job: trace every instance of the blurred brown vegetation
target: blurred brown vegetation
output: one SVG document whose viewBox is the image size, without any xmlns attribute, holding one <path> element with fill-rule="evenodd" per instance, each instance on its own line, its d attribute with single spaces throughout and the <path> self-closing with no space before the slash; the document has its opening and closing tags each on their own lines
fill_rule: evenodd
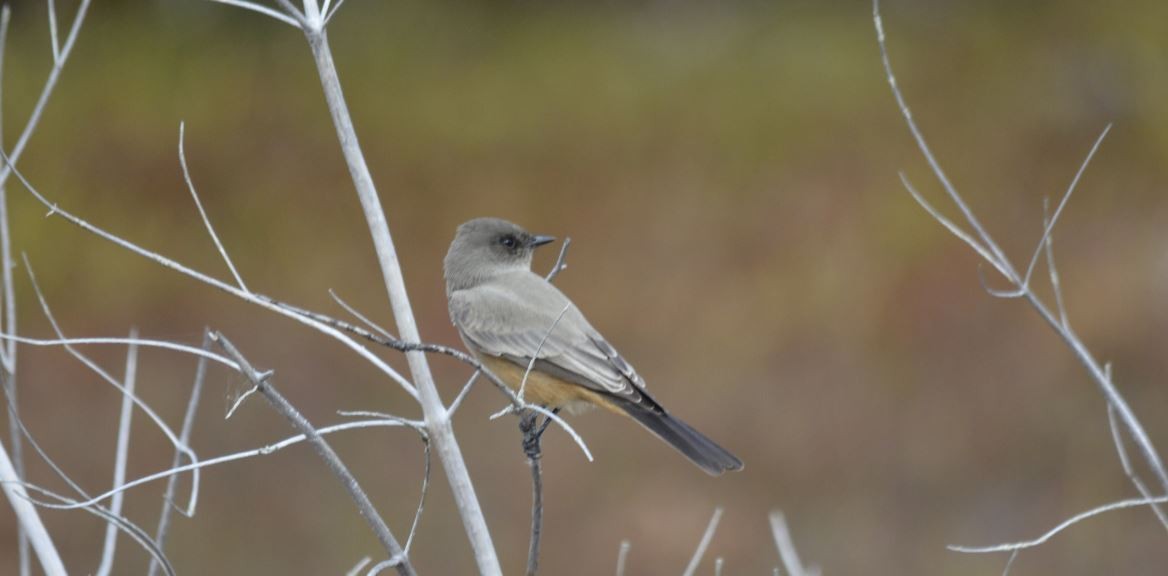
<svg viewBox="0 0 1168 576">
<path fill-rule="evenodd" d="M 748 464 L 743 473 L 710 479 L 631 423 L 600 413 L 573 419 L 597 456 L 590 465 L 558 430 L 545 442 L 546 509 L 543 565 L 545 574 L 610 574 L 621 538 L 631 540 L 631 574 L 680 572 L 716 504 L 728 510 L 708 557 L 725 556 L 728 574 L 764 574 L 778 562 L 765 525 L 768 508 L 785 510 L 801 553 L 833 574 L 983 574 L 1000 572 L 1005 557 L 971 557 L 945 551 L 946 543 L 982 544 L 1033 537 L 1074 512 L 1133 495 L 1113 451 L 1102 398 L 1063 345 L 1025 304 L 993 300 L 978 286 L 976 258 L 919 209 L 897 183 L 900 168 L 944 206 L 887 92 L 866 2 L 568 3 L 349 0 L 330 31 L 344 87 L 393 230 L 424 338 L 457 345 L 445 308 L 440 262 L 456 224 L 479 215 L 499 215 L 576 242 L 559 284 L 638 368 L 664 404 L 738 453 Z M 378 271 L 307 50 L 300 34 L 255 15 L 207 2 L 98 2 L 22 167 L 42 191 L 82 217 L 200 269 L 227 277 L 182 184 L 176 153 L 178 122 L 187 121 L 187 154 L 204 202 L 249 286 L 280 299 L 341 315 L 326 293 L 331 288 L 387 326 L 391 324 Z M 1072 323 L 1099 357 L 1114 360 L 1117 381 L 1161 449 L 1168 445 L 1167 308 L 1168 136 L 1168 4 L 1157 2 L 889 2 L 884 9 L 892 57 L 915 114 L 956 183 L 1015 260 L 1027 257 L 1040 232 L 1043 196 L 1058 196 L 1106 122 L 1115 127 L 1055 234 Z M 136 324 L 145 336 L 197 343 L 204 325 L 225 331 L 315 423 L 335 421 L 338 408 L 417 413 L 402 392 L 331 341 L 140 260 L 55 219 L 15 186 L 11 190 L 16 248 L 26 252 L 69 335 L 120 335 Z M 167 549 L 180 572 L 195 574 L 340 574 L 377 547 L 345 495 L 307 448 L 206 471 L 198 516 L 175 524 Z M 59 350 L 20 348 L 22 412 L 39 441 L 89 490 L 109 484 L 119 397 Z M 530 492 L 514 420 L 487 421 L 502 400 L 482 385 L 456 418 L 456 427 L 505 568 L 514 574 L 526 553 Z M 1147 510 L 1127 510 L 1086 522 L 1018 561 L 1015 574 L 1161 574 L 1168 561 L 1165 533 Z M 333 440 L 400 537 L 406 534 L 419 486 L 422 452 L 409 432 L 354 432 Z M 4 73 L 5 142 L 11 144 L 47 71 L 48 42 L 43 3 L 17 3 Z M 237 381 L 217 368 L 196 428 L 195 447 L 203 457 L 260 445 L 290 433 L 287 425 L 257 400 L 224 422 L 224 398 Z M 425 574 L 468 574 L 474 566 L 441 473 L 413 551 Z M 177 426 L 193 374 L 191 357 L 148 351 L 138 381 L 142 395 Z M 96 567 L 102 525 L 82 512 L 47 512 L 46 518 L 73 571 Z M 170 447 L 139 413 L 131 448 L 131 477 L 169 466 Z M 20 322 L 25 336 L 51 334 L 20 271 Z M 131 492 L 129 517 L 153 527 L 162 484 Z M 15 571 L 15 527 L 0 513 L 0 574 Z M 443 395 L 452 399 L 468 372 L 454 362 L 434 359 Z M 123 541 L 117 573 L 140 573 L 147 559 Z M 91 352 L 116 372 L 124 349 L 95 347 Z M 45 466 L 32 463 L 32 477 L 57 488 Z"/>
</svg>

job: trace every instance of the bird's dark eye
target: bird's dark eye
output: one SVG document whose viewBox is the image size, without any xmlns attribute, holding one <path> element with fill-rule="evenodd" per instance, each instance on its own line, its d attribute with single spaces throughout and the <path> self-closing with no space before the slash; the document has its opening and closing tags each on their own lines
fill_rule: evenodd
<svg viewBox="0 0 1168 576">
<path fill-rule="evenodd" d="M 516 247 L 517 243 L 517 239 L 513 236 L 509 235 L 505 235 L 500 238 L 499 241 L 500 244 L 510 249 Z"/>
</svg>

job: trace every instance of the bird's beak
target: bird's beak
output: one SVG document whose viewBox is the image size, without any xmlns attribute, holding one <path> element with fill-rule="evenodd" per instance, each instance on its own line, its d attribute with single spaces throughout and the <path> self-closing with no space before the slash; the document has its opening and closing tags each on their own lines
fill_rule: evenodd
<svg viewBox="0 0 1168 576">
<path fill-rule="evenodd" d="M 541 246 L 555 241 L 557 239 L 553 236 L 537 235 L 531 238 L 531 244 L 532 248 Z"/>
</svg>

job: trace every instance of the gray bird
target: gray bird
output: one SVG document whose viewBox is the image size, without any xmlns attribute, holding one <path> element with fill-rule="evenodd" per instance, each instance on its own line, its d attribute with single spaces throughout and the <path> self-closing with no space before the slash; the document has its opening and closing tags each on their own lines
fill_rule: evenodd
<svg viewBox="0 0 1168 576">
<path fill-rule="evenodd" d="M 488 368 L 518 392 L 529 365 L 533 368 L 522 386 L 525 401 L 575 413 L 594 405 L 630 417 L 711 475 L 743 468 L 743 461 L 668 412 L 647 393 L 644 381 L 627 361 L 595 330 L 571 301 L 556 287 L 531 271 L 532 256 L 536 247 L 555 241 L 553 237 L 533 235 L 513 223 L 493 218 L 478 218 L 460 225 L 443 263 L 450 316 L 468 349 Z"/>
</svg>

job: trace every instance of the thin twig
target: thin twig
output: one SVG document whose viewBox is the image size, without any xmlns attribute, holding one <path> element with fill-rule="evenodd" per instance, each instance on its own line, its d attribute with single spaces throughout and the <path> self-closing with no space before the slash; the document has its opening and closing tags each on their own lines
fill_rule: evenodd
<svg viewBox="0 0 1168 576">
<path fill-rule="evenodd" d="M 0 489 L 8 500 L 16 516 L 18 524 L 24 529 L 30 543 L 40 562 L 42 569 L 47 576 L 64 576 L 68 574 L 49 533 L 45 528 L 35 508 L 29 499 L 23 480 L 18 477 L 6 450 L 0 442 Z"/>
<path fill-rule="evenodd" d="M 631 545 L 630 541 L 626 539 L 621 541 L 618 554 L 615 576 L 625 576 L 627 558 Z"/>
<path fill-rule="evenodd" d="M 1004 277 L 1016 283 L 1018 276 L 1000 249 L 989 235 L 946 175 L 940 164 L 936 159 L 917 125 L 896 81 L 886 46 L 884 31 L 879 9 L 879 0 L 873 0 L 873 16 L 882 60 L 887 78 L 898 106 L 919 149 L 946 192 L 958 207 L 968 223 L 994 258 L 1004 269 Z"/>
<path fill-rule="evenodd" d="M 448 414 L 452 417 L 470 391 L 474 384 L 482 373 L 481 370 L 476 369 L 447 409 Z"/>
<path fill-rule="evenodd" d="M 1163 487 L 1168 492 L 1168 472 L 1145 430 L 1126 401 L 1083 342 L 1078 337 L 1065 319 L 1056 316 L 1050 309 L 1018 275 L 1008 260 L 974 216 L 972 211 L 949 181 L 931 152 L 922 134 L 916 125 L 901 93 L 893 73 L 886 46 L 884 32 L 879 10 L 879 0 L 873 0 L 873 18 L 882 59 L 890 87 L 905 120 L 919 148 L 952 200 L 965 215 L 971 227 L 977 232 L 982 242 L 1000 265 L 998 268 L 1017 290 L 1012 295 L 1025 298 L 1042 318 L 1047 322 L 1071 349 L 1099 387 L 1107 401 L 1114 409 Z M 1044 238 L 1049 236 L 1049 226 L 1044 226 Z M 1093 150 L 1088 156 L 1088 161 L 1093 154 Z"/>
<path fill-rule="evenodd" d="M 238 287 L 245 292 L 250 292 L 237 270 L 215 231 L 200 199 L 191 177 L 185 154 L 185 122 L 180 122 L 180 129 L 178 149 L 179 159 L 185 182 L 191 194 L 208 233 L 235 280 Z"/>
<path fill-rule="evenodd" d="M 346 571 L 346 576 L 358 576 L 361 572 L 372 560 L 370 557 L 366 556 L 355 565 L 347 572 Z"/>
<path fill-rule="evenodd" d="M 332 472 L 340 481 L 356 504 L 360 512 L 388 553 L 391 558 L 401 558 L 396 567 L 400 575 L 407 576 L 416 574 L 408 558 L 402 557 L 402 549 L 366 494 L 335 452 L 320 434 L 298 410 L 275 390 L 274 386 L 268 381 L 271 373 L 262 374 L 256 371 L 228 339 L 220 333 L 214 332 L 211 337 L 230 356 L 240 365 L 240 372 L 251 382 L 276 410 L 290 422 L 292 426 L 307 437 L 314 449 Z"/>
<path fill-rule="evenodd" d="M 1060 325 L 1065 328 L 1069 327 L 1069 322 L 1062 292 L 1060 279 L 1055 262 L 1053 251 L 1053 235 L 1046 235 L 1045 250 L 1046 260 L 1052 291 L 1053 292 Z M 1044 198 L 1043 206 L 1044 214 L 1044 226 L 1049 226 L 1049 198 Z M 1110 370 L 1108 369 L 1108 377 L 1110 380 Z"/>
<path fill-rule="evenodd" d="M 60 340 L 65 341 L 62 345 L 70 354 L 103 380 L 131 399 L 134 404 L 139 407 L 164 434 L 176 449 L 181 451 L 193 461 L 197 461 L 197 455 L 185 444 L 180 441 L 173 431 L 150 406 L 131 393 L 116 379 L 90 359 L 68 343 L 40 288 L 33 269 L 26 255 L 23 255 L 25 268 L 35 295 L 40 303 L 43 313 Z M 197 504 L 198 484 L 193 484 L 186 514 L 193 514 Z"/>
<path fill-rule="evenodd" d="M 324 25 L 327 26 L 331 21 L 331 20 L 339 11 L 345 0 L 338 0 L 330 12 L 328 12 L 326 18 L 325 16 Z"/>
<path fill-rule="evenodd" d="M 800 560 L 792 539 L 785 517 L 781 511 L 775 510 L 770 513 L 769 518 L 771 530 L 780 558 L 789 576 L 808 576 L 812 571 L 805 568 Z"/>
<path fill-rule="evenodd" d="M 169 561 L 162 552 L 142 529 L 123 517 L 112 513 L 100 506 L 92 505 L 80 508 L 99 517 L 108 525 L 112 525 L 128 535 L 162 565 L 168 576 L 174 576 L 175 572 Z M 57 494 L 42 487 L 30 484 L 24 484 L 27 488 L 61 502 L 74 503 L 73 499 Z M 54 507 L 51 503 L 44 501 L 29 498 L 29 502 L 42 507 Z"/>
<path fill-rule="evenodd" d="M 705 553 L 715 533 L 721 518 L 723 511 L 722 507 L 716 507 L 714 512 L 700 541 L 692 557 L 682 576 L 693 576 L 696 572 Z"/>
<path fill-rule="evenodd" d="M 51 51 L 54 63 L 60 62 L 61 52 L 58 36 L 58 29 L 56 12 L 54 0 L 47 0 L 48 23 L 50 31 Z"/>
<path fill-rule="evenodd" d="M 25 477 L 22 439 L 18 425 L 19 417 L 18 389 L 16 375 L 16 343 L 11 341 L 0 344 L 0 383 L 7 396 L 12 416 L 8 422 L 11 447 L 11 458 L 16 477 L 21 480 Z M 0 275 L 3 279 L 0 311 L 7 322 L 6 330 L 8 334 L 16 334 L 16 296 L 13 282 L 11 241 L 6 188 L 0 184 L 0 251 L 2 255 Z M 3 148 L 2 98 L 3 94 L 2 79 L 11 13 L 9 6 L 6 2 L 0 9 L 0 148 Z M 32 570 L 28 538 L 22 524 L 17 523 L 17 548 L 19 572 L 20 576 L 29 576 Z"/>
<path fill-rule="evenodd" d="M 133 397 L 136 384 L 138 346 L 132 342 L 138 335 L 137 329 L 131 329 L 129 337 L 131 342 L 127 347 L 127 354 L 124 384 L 126 392 L 122 400 L 117 439 L 113 485 L 115 489 L 124 484 L 128 459 L 129 444 L 133 410 Z M 97 576 L 108 576 L 112 569 L 116 550 L 117 528 L 112 524 L 107 524 L 103 551 L 100 564 L 96 572 Z M 109 511 L 112 515 L 120 517 L 125 493 L 120 492 L 112 498 Z"/>
<path fill-rule="evenodd" d="M 567 268 L 566 257 L 569 248 L 571 244 L 571 237 L 565 237 L 561 250 L 554 265 L 544 279 L 550 283 L 564 270 Z"/>
<path fill-rule="evenodd" d="M 197 281 L 233 295 L 243 300 L 274 312 L 308 326 L 338 341 L 356 353 L 400 385 L 412 397 L 417 398 L 417 393 L 412 385 L 380 358 L 331 326 L 322 323 L 312 317 L 279 304 L 275 300 L 263 295 L 248 292 L 209 276 L 159 254 L 145 249 L 105 230 L 95 226 L 52 203 L 35 189 L 19 170 L 12 167 L 11 171 L 33 196 L 50 210 L 50 215 L 58 215 L 82 229 L 166 268 L 173 270 Z M 5 156 L 0 152 L 0 160 Z"/>
<path fill-rule="evenodd" d="M 1146 498 L 1125 500 L 1105 505 L 1080 513 L 1066 520 L 1036 539 L 1020 542 L 981 547 L 977 547 L 954 545 L 946 546 L 949 550 L 959 552 L 976 554 L 1015 551 L 1036 547 L 1046 542 L 1064 530 L 1086 519 L 1115 510 L 1159 504 L 1168 504 L 1168 496 L 1153 498 Z"/>
<path fill-rule="evenodd" d="M 16 336 L 16 337 L 0 334 L 0 340 L 9 340 L 36 347 L 71 347 L 77 345 L 128 345 L 132 344 L 141 347 L 154 348 L 179 352 L 214 361 L 233 370 L 238 370 L 238 365 L 230 359 L 218 354 L 188 345 L 170 341 L 139 338 L 105 337 L 87 337 L 46 339 Z"/>
<path fill-rule="evenodd" d="M 196 366 L 196 371 L 180 434 L 180 439 L 184 444 L 188 444 L 192 431 L 203 386 L 206 378 L 207 362 L 206 357 L 200 357 Z M 170 523 L 171 512 L 174 507 L 173 502 L 177 485 L 178 475 L 168 478 L 154 540 L 160 548 L 165 549 L 165 543 Z M 212 343 L 209 331 L 205 330 L 202 349 L 209 352 Z M 172 467 L 178 467 L 182 461 L 182 453 L 176 449 L 172 463 Z M 158 563 L 152 560 L 148 570 L 148 576 L 154 576 L 158 567 Z M 199 469 L 195 469 L 192 473 L 192 482 L 199 482 Z"/>
<path fill-rule="evenodd" d="M 1114 407 L 1108 404 L 1108 418 L 1110 431 L 1125 474 L 1145 499 L 1151 499 L 1155 496 L 1135 471 L 1131 464 L 1116 417 Z M 1168 516 L 1159 504 L 1153 503 L 1151 507 L 1158 520 L 1168 531 Z"/>
<path fill-rule="evenodd" d="M 3 188 L 9 177 L 15 170 L 15 164 L 22 155 L 43 114 L 49 100 L 59 80 L 60 74 L 72 51 L 74 45 L 86 16 L 91 0 L 81 0 L 69 33 L 57 59 L 51 69 L 40 94 L 21 134 L 11 151 L 4 160 L 3 165 L 0 169 L 0 188 Z"/>
<path fill-rule="evenodd" d="M 329 289 L 330 297 L 341 307 L 350 314 L 366 325 L 370 329 L 389 340 L 397 340 L 387 330 L 373 322 L 354 307 L 350 305 L 331 289 Z"/>
<path fill-rule="evenodd" d="M 542 337 L 533 354 L 529 361 L 519 386 L 518 397 L 521 402 L 525 402 L 525 389 L 528 378 L 534 367 L 535 362 L 539 359 L 539 356 L 546 342 L 569 309 L 571 308 L 572 304 L 568 303 L 564 307 Z"/>
<path fill-rule="evenodd" d="M 211 2 L 223 4 L 240 8 L 262 14 L 294 27 L 301 28 L 301 23 L 296 19 L 272 8 L 244 0 L 210 0 Z"/>
<path fill-rule="evenodd" d="M 1071 196 L 1075 190 L 1082 176 L 1112 127 L 1110 122 L 1099 135 L 1075 175 L 1055 210 L 1053 215 L 1048 219 L 1044 217 L 1044 227 L 1043 234 L 1034 251 L 1028 265 L 1026 274 L 1022 282 L 1022 286 L 1028 286 L 1034 269 L 1046 246 L 1054 227 L 1057 223 Z M 1044 200 L 1044 213 L 1046 204 Z"/>
<path fill-rule="evenodd" d="M 310 440 L 303 434 L 298 434 L 273 443 L 252 449 L 203 460 L 189 464 L 174 467 L 127 482 L 118 489 L 109 491 L 72 504 L 62 505 L 50 505 L 45 507 L 64 510 L 78 509 L 93 505 L 111 497 L 117 493 L 126 491 L 151 482 L 202 469 L 257 457 L 269 455 L 289 447 Z M 380 427 L 398 427 L 409 426 L 403 422 L 380 418 L 376 419 L 342 423 L 320 428 L 316 431 L 323 437 L 338 432 L 349 430 Z"/>
</svg>

